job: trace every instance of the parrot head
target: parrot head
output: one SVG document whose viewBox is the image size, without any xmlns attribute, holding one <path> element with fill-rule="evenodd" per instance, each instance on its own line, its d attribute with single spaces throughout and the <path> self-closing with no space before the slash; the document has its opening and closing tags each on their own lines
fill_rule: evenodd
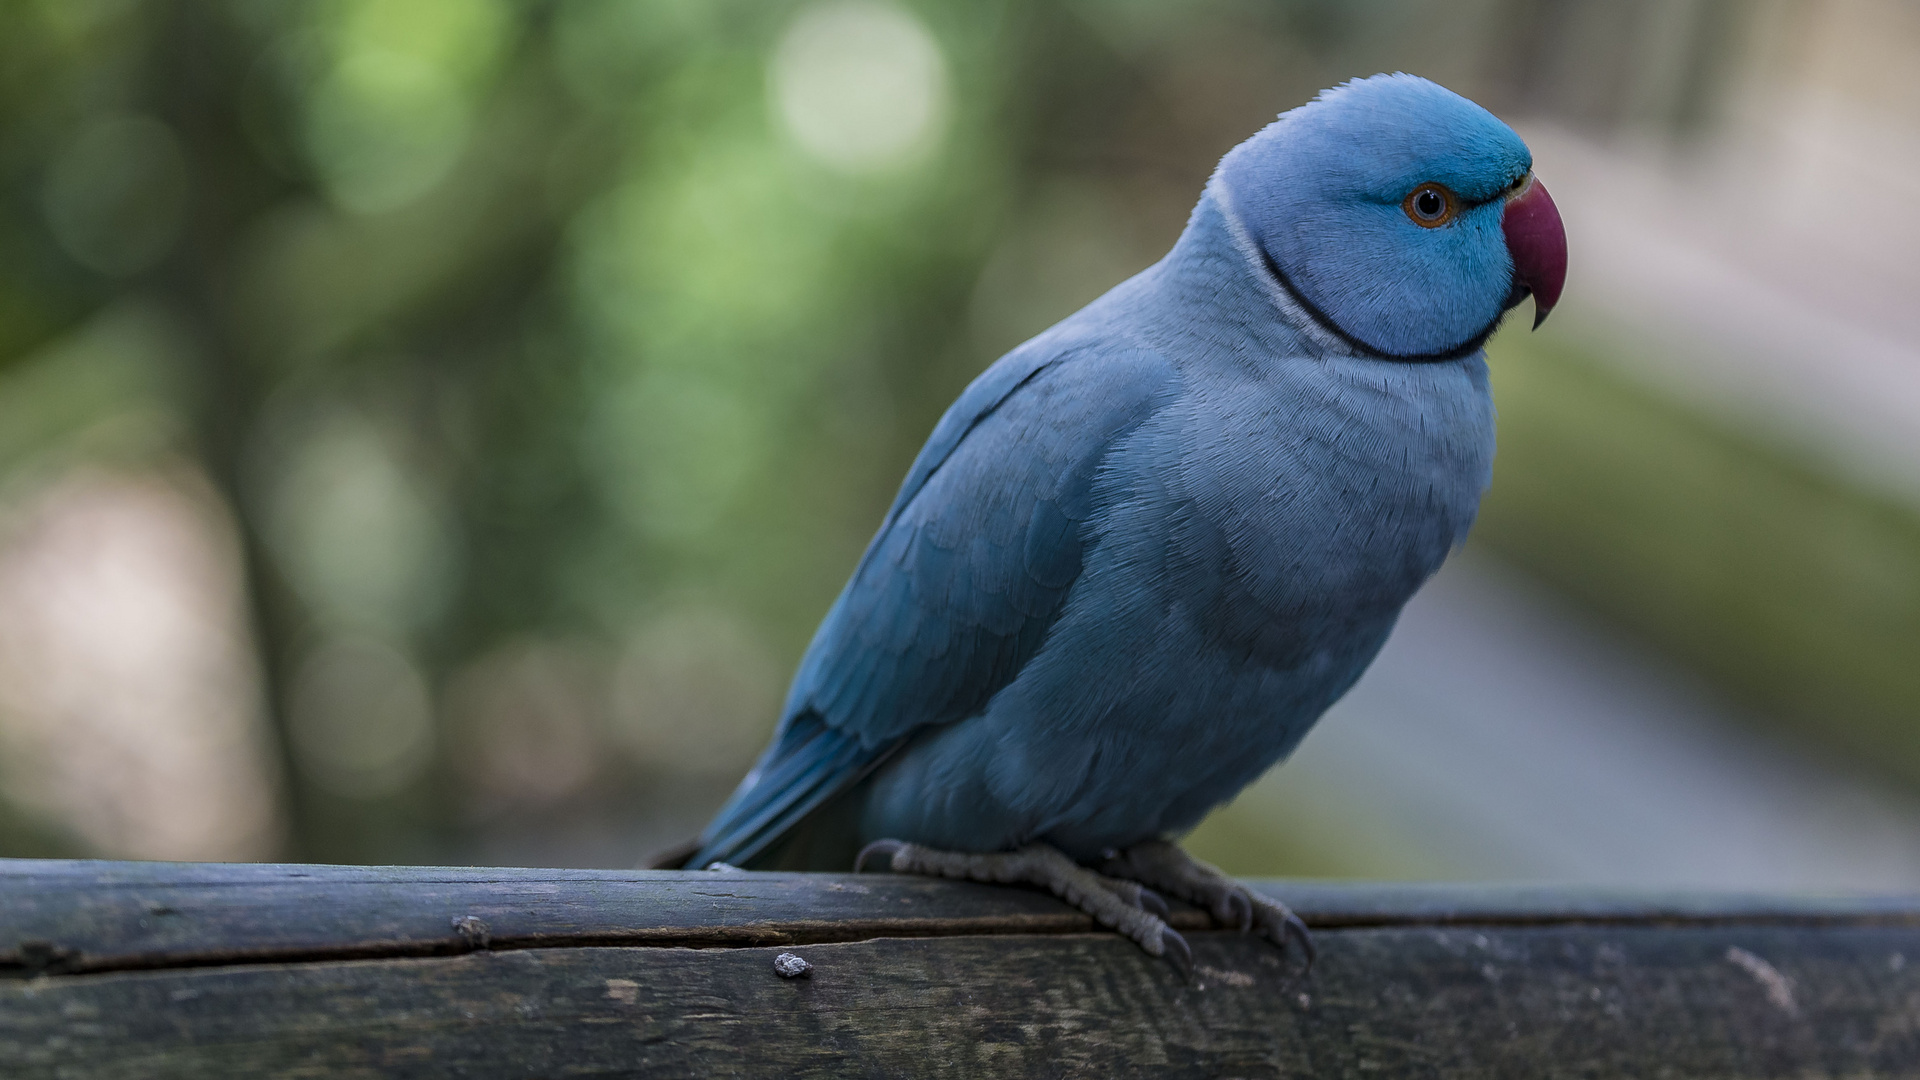
<svg viewBox="0 0 1920 1080">
<path fill-rule="evenodd" d="M 1472 102 L 1423 78 L 1394 73 L 1345 83 L 1281 117 L 1223 158 L 1217 177 L 1268 268 L 1313 320 L 1363 352 L 1396 360 L 1432 360 L 1464 355 L 1481 348 L 1508 310 L 1531 294 L 1538 324 L 1559 299 L 1568 255 L 1560 217 L 1544 186 L 1533 176 L 1530 150 L 1508 126 Z"/>
</svg>

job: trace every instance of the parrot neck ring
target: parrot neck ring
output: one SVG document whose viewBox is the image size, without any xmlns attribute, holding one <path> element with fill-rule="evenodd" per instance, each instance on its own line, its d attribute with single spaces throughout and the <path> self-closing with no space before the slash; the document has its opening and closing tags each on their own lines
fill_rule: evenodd
<svg viewBox="0 0 1920 1080">
<path fill-rule="evenodd" d="M 1349 332 L 1303 294 L 1269 252 L 1262 248 L 1257 248 L 1260 265 L 1285 297 L 1311 322 L 1348 347 L 1357 356 L 1406 363 L 1439 363 L 1455 361 L 1479 351 L 1498 328 L 1505 315 L 1504 309 L 1477 333 L 1453 347 L 1424 353 L 1395 353 L 1375 347 Z"/>
</svg>

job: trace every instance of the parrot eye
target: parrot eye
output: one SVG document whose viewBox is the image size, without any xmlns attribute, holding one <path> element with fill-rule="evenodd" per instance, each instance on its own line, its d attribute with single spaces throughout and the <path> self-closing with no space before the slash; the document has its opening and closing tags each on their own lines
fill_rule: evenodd
<svg viewBox="0 0 1920 1080">
<path fill-rule="evenodd" d="M 1452 220 L 1457 210 L 1457 199 L 1447 188 L 1435 183 L 1425 183 L 1415 188 L 1403 203 L 1403 210 L 1414 223 L 1425 228 L 1436 228 Z"/>
</svg>

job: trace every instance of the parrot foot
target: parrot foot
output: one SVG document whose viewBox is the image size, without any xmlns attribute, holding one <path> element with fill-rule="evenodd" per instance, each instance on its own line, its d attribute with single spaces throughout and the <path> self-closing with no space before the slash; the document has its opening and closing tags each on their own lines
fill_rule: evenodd
<svg viewBox="0 0 1920 1080">
<path fill-rule="evenodd" d="M 1192 977 L 1192 953 L 1184 937 L 1165 923 L 1166 901 L 1141 881 L 1109 878 L 1080 865 L 1051 845 L 1033 844 L 1010 852 L 974 853 L 945 851 L 895 840 L 879 840 L 865 846 L 856 858 L 854 870 L 859 873 L 870 859 L 885 858 L 891 871 L 1005 884 L 1018 883 L 1041 886 L 1106 926 L 1126 935 L 1151 956 L 1167 958 L 1185 977 Z"/>
<path fill-rule="evenodd" d="M 1141 843 L 1110 856 L 1100 869 L 1113 878 L 1140 882 L 1207 910 L 1216 921 L 1245 931 L 1252 930 L 1284 949 L 1292 942 L 1298 943 L 1306 964 L 1302 974 L 1312 971 L 1316 951 L 1305 923 L 1286 906 L 1250 890 L 1211 865 L 1192 858 L 1172 842 L 1155 840 Z"/>
</svg>

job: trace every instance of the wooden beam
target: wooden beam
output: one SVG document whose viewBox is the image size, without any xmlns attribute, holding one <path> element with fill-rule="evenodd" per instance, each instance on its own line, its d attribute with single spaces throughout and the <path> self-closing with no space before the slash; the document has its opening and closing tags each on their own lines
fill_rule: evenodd
<svg viewBox="0 0 1920 1080">
<path fill-rule="evenodd" d="M 1027 890 L 879 876 L 158 864 L 0 860 L 0 1077 L 423 1076 L 1397 1076 L 1920 1076 L 1920 899 L 1609 894 L 1565 889 L 1261 883 L 1315 926 L 1320 963 L 1302 978 L 1292 956 L 1180 910 L 1199 968 L 1191 983 L 1047 896 Z M 781 978 L 772 959 L 789 950 L 813 965 L 806 978 Z"/>
</svg>

